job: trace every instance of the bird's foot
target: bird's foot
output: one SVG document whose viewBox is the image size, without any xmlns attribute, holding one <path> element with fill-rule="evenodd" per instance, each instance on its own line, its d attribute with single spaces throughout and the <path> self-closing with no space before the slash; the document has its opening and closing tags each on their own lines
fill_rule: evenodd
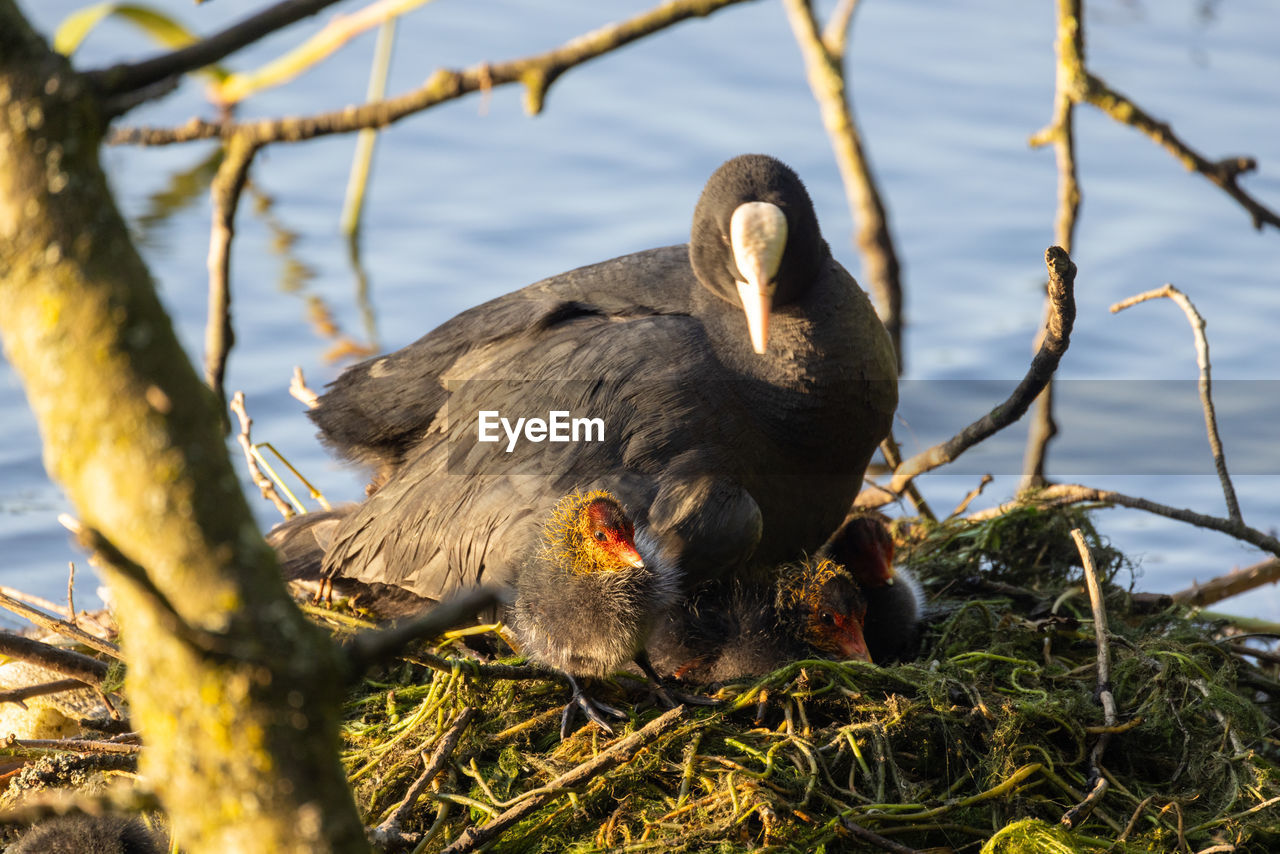
<svg viewBox="0 0 1280 854">
<path fill-rule="evenodd" d="M 575 709 L 580 708 L 587 719 L 598 726 L 608 735 L 614 735 L 613 729 L 603 716 L 606 714 L 622 720 L 627 719 L 628 714 L 602 701 L 588 697 L 573 677 L 568 676 L 573 692 L 572 698 L 563 710 L 561 720 L 561 739 L 567 738 Z"/>
<path fill-rule="evenodd" d="M 653 666 L 646 652 L 642 651 L 635 656 L 635 661 L 650 681 L 653 691 L 666 708 L 671 709 L 681 704 L 709 706 L 719 705 L 720 701 L 700 695 L 692 695 L 672 689 L 670 690 L 665 687 L 661 678 Z"/>
</svg>

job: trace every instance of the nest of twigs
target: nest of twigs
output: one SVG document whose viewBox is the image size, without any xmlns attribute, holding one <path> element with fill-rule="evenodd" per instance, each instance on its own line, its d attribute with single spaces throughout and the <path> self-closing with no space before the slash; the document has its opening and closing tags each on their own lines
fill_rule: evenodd
<svg viewBox="0 0 1280 854">
<path fill-rule="evenodd" d="M 412 654 L 365 685 L 347 706 L 345 759 L 362 811 L 390 850 L 467 851 L 492 842 L 494 851 L 635 850 L 835 850 L 1044 852 L 1280 850 L 1280 744 L 1276 737 L 1277 670 L 1240 659 L 1216 627 L 1161 599 L 1134 597 L 1128 563 L 1099 537 L 1082 511 L 1026 509 L 987 522 L 900 526 L 901 554 L 925 586 L 934 613 L 915 662 L 890 667 L 823 661 L 797 662 L 758 680 L 720 687 L 721 706 L 666 713 L 625 677 L 609 701 L 632 711 L 624 732 L 611 741 L 587 725 L 562 742 L 557 729 L 567 690 L 557 677 L 510 665 L 483 664 L 449 647 Z M 1072 529 L 1082 528 L 1105 584 L 1109 650 L 1116 723 L 1105 728 L 1098 683 L 1099 648 Z"/>
</svg>

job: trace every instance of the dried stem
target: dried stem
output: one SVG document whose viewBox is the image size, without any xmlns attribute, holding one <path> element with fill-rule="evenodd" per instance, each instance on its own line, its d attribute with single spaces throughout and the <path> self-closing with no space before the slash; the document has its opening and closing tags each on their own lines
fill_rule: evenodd
<svg viewBox="0 0 1280 854">
<path fill-rule="evenodd" d="M 238 390 L 234 393 L 230 407 L 238 419 L 240 428 L 236 438 L 245 455 L 248 470 L 252 480 L 259 489 L 262 496 L 271 501 L 285 519 L 293 518 L 297 511 L 292 505 L 279 495 L 272 480 L 263 472 L 258 462 L 258 457 L 254 452 L 251 436 L 252 419 L 248 415 L 243 392 Z"/>
<path fill-rule="evenodd" d="M 227 141 L 225 156 L 211 185 L 213 208 L 210 243 L 207 263 L 209 278 L 208 313 L 205 338 L 205 381 L 225 407 L 226 400 L 223 384 L 228 353 L 234 342 L 234 331 L 231 324 L 229 275 L 231 247 L 236 209 L 253 159 L 259 147 L 245 136 L 236 134 Z"/>
<path fill-rule="evenodd" d="M 948 440 L 915 455 L 896 468 L 889 489 L 900 495 L 914 477 L 955 460 L 966 450 L 1019 419 L 1051 378 L 1068 346 L 1075 315 L 1073 291 L 1076 269 L 1066 252 L 1054 245 L 1046 251 L 1046 262 L 1049 272 L 1049 294 L 1053 309 L 1046 321 L 1046 335 L 1025 376 L 1007 400 Z"/>
<path fill-rule="evenodd" d="M 1228 471 L 1216 421 L 1216 416 L 1211 394 L 1211 367 L 1208 342 L 1205 333 L 1206 322 L 1189 298 L 1182 291 L 1167 282 L 1163 287 L 1142 293 L 1112 305 L 1110 310 L 1113 314 L 1145 301 L 1158 298 L 1168 298 L 1177 304 L 1184 312 L 1193 330 L 1199 374 L 1198 386 L 1209 442 L 1215 465 L 1223 490 L 1229 516 L 1233 521 L 1243 522 L 1236 494 Z"/>
<path fill-rule="evenodd" d="M 0 607 L 22 616 L 39 626 L 60 634 L 97 651 L 118 659 L 122 658 L 120 649 L 117 645 L 86 632 L 71 623 L 49 615 L 31 606 L 0 593 Z"/>
<path fill-rule="evenodd" d="M 526 109 L 533 115 L 541 111 L 549 86 L 567 70 L 692 17 L 701 17 L 744 0 L 672 0 L 628 20 L 594 30 L 545 53 L 498 63 L 482 63 L 460 71 L 439 68 L 423 86 L 402 96 L 307 117 L 237 122 L 222 120 L 212 122 L 195 119 L 173 129 L 125 128 L 111 135 L 112 143 L 159 145 L 245 133 L 255 144 L 308 139 L 324 135 L 349 132 L 368 127 L 382 127 L 423 110 L 485 88 L 521 82 L 526 88 Z"/>
<path fill-rule="evenodd" d="M 855 243 L 863 259 L 865 275 L 897 354 L 900 373 L 902 368 L 902 295 L 900 267 L 882 199 L 868 162 L 848 97 L 843 65 L 847 29 L 853 12 L 852 3 L 837 9 L 829 24 L 826 39 L 821 34 L 809 0 L 783 0 L 795 38 L 804 58 L 810 87 L 817 102 L 835 154 L 851 213 L 858 224 Z"/>
<path fill-rule="evenodd" d="M 989 474 L 984 474 L 981 478 L 977 486 L 970 490 L 953 511 L 949 514 L 948 519 L 961 515 L 975 499 L 981 495 L 987 485 L 993 481 L 993 476 Z"/>
<path fill-rule="evenodd" d="M 469 828 L 443 850 L 441 854 L 463 854 L 477 849 L 492 840 L 503 831 L 543 805 L 552 798 L 566 790 L 580 786 L 602 773 L 629 760 L 647 744 L 655 739 L 676 723 L 684 710 L 684 706 L 677 706 L 658 717 L 641 729 L 619 740 L 589 760 L 553 780 L 536 793 L 526 793 L 524 799 L 482 826 Z"/>
<path fill-rule="evenodd" d="M 1093 785 L 1087 797 L 1067 812 L 1061 819 L 1062 824 L 1070 829 L 1088 817 L 1104 794 L 1109 784 L 1102 774 L 1101 759 L 1117 723 L 1116 706 L 1111 683 L 1111 661 L 1105 600 L 1091 552 L 1080 529 L 1075 528 L 1070 532 L 1081 558 L 1087 588 L 1092 608 L 1097 651 L 1097 694 L 1104 713 L 1104 725 L 1107 729 L 1099 734 L 1090 755 L 1090 775 Z"/>
</svg>

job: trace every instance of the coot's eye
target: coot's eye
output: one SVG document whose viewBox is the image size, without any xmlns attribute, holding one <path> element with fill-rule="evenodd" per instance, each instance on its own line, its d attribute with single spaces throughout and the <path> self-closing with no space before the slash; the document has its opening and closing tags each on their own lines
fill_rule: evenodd
<svg viewBox="0 0 1280 854">
<path fill-rule="evenodd" d="M 594 534 L 595 539 L 600 542 L 606 542 L 607 538 L 606 534 L 602 531 L 597 530 Z"/>
<path fill-rule="evenodd" d="M 819 616 L 819 621 L 823 624 L 829 626 L 834 625 L 834 617 L 828 612 L 822 612 Z"/>
</svg>

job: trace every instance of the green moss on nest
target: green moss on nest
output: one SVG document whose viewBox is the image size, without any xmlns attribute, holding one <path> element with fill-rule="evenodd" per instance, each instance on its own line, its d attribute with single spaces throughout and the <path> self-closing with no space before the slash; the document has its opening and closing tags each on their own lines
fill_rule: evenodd
<svg viewBox="0 0 1280 854">
<path fill-rule="evenodd" d="M 1108 586 L 1113 688 L 1123 731 L 1112 733 L 1101 760 L 1110 786 L 1095 810 L 1070 831 L 1059 823 L 1092 784 L 1089 757 L 1103 720 L 1096 693 L 1096 649 L 1087 596 L 1078 593 L 1082 570 L 1068 532 L 1083 528 L 1105 579 L 1118 580 L 1130 566 L 1076 510 L 1025 511 L 978 524 L 911 525 L 904 559 L 925 584 L 934 612 L 918 661 L 894 667 L 822 661 L 797 662 L 754 682 L 726 687 L 723 707 L 687 709 L 682 721 L 628 761 L 570 792 L 562 792 L 504 833 L 492 850 L 518 852 L 621 850 L 877 850 L 849 835 L 847 821 L 915 848 L 947 847 L 1003 854 L 1019 852 L 1166 851 L 1185 841 L 1192 851 L 1223 842 L 1265 848 L 1280 830 L 1280 781 L 1274 710 L 1280 684 L 1215 641 L 1212 628 L 1175 609 L 1139 615 L 1123 588 Z M 346 762 L 368 823 L 377 823 L 399 803 L 438 740 L 464 706 L 479 710 L 435 787 L 411 812 L 406 831 L 435 834 L 426 850 L 435 850 L 611 744 L 587 726 L 562 743 L 558 737 L 559 711 L 568 693 L 556 680 L 494 680 L 457 659 L 443 671 L 404 663 L 348 703 Z M 633 711 L 629 732 L 656 716 L 643 692 L 618 689 L 609 701 Z"/>
</svg>

